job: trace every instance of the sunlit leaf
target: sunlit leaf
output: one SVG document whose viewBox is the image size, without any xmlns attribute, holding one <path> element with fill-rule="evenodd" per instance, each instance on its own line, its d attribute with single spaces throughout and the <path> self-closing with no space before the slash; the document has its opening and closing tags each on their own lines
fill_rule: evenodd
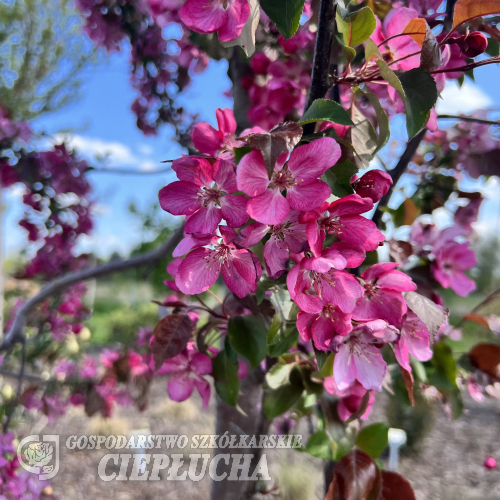
<svg viewBox="0 0 500 500">
<path fill-rule="evenodd" d="M 500 0 L 459 0 L 455 5 L 453 23 L 453 29 L 475 18 L 495 14 L 500 14 Z"/>
</svg>

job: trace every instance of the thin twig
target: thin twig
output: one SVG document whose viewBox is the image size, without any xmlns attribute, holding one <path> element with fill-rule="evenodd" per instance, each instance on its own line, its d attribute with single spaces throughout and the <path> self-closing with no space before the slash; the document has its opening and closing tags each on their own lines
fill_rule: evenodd
<svg viewBox="0 0 500 500">
<path fill-rule="evenodd" d="M 389 172 L 391 175 L 393 182 L 388 191 L 381 199 L 374 214 L 372 219 L 378 227 L 383 213 L 382 209 L 387 207 L 393 192 L 398 182 L 410 163 L 424 137 L 427 129 L 424 129 L 408 142 L 406 149 L 402 155 L 396 167 Z"/>
<path fill-rule="evenodd" d="M 16 343 L 24 341 L 24 329 L 29 315 L 37 306 L 50 297 L 61 292 L 73 284 L 90 279 L 109 275 L 123 270 L 140 266 L 160 261 L 172 252 L 183 237 L 184 225 L 182 224 L 173 234 L 173 235 L 158 248 L 150 252 L 127 259 L 110 262 L 102 265 L 76 272 L 72 272 L 55 279 L 40 290 L 36 295 L 32 297 L 19 308 L 16 313 L 11 328 L 0 343 L 0 351 L 7 349 Z"/>
<path fill-rule="evenodd" d="M 445 114 L 443 115 L 438 115 L 437 118 L 440 119 L 451 119 L 468 122 L 474 122 L 484 124 L 500 126 L 500 122 L 498 121 L 479 118 L 474 117 L 472 116 L 450 115 Z"/>
<path fill-rule="evenodd" d="M 153 175 L 165 173 L 172 171 L 171 165 L 162 169 L 150 170 L 123 169 L 120 168 L 106 167 L 93 168 L 88 170 L 89 173 L 108 173 L 124 175 Z"/>
</svg>

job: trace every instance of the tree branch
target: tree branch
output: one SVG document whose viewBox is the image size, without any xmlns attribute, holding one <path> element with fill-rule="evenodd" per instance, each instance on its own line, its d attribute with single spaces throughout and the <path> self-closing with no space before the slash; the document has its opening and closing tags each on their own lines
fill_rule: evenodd
<svg viewBox="0 0 500 500">
<path fill-rule="evenodd" d="M 115 273 L 123 270 L 148 264 L 157 263 L 171 253 L 183 237 L 184 224 L 182 224 L 173 234 L 170 238 L 163 243 L 160 247 L 150 252 L 127 259 L 111 262 L 98 266 L 80 271 L 69 273 L 58 278 L 49 283 L 20 307 L 17 311 L 14 318 L 12 326 L 0 344 L 0 351 L 7 349 L 15 344 L 24 340 L 24 330 L 29 314 L 41 303 L 48 298 L 56 294 L 61 292 L 73 284 L 93 278 L 101 277 Z"/>
<path fill-rule="evenodd" d="M 372 220 L 378 226 L 381 220 L 383 213 L 382 208 L 385 208 L 388 204 L 394 190 L 403 174 L 406 170 L 409 164 L 416 152 L 425 135 L 427 129 L 424 129 L 408 142 L 407 146 L 396 167 L 389 172 L 391 175 L 393 182 L 388 191 L 381 199 L 373 216 Z"/>
<path fill-rule="evenodd" d="M 319 9 L 318 28 L 315 47 L 311 82 L 306 105 L 304 109 L 305 113 L 316 99 L 320 98 L 324 98 L 330 87 L 329 76 L 331 48 L 332 46 L 335 15 L 335 0 L 321 0 Z M 309 124 L 304 127 L 304 133 L 306 134 L 314 132 L 314 124 Z"/>
<path fill-rule="evenodd" d="M 450 115 L 445 114 L 443 115 L 438 115 L 437 118 L 440 119 L 451 119 L 468 122 L 474 122 L 484 124 L 500 126 L 500 121 L 490 120 L 486 119 L 478 118 L 472 116 Z"/>
<path fill-rule="evenodd" d="M 88 170 L 89 173 L 108 173 L 124 175 L 152 175 L 170 172 L 173 169 L 169 166 L 164 168 L 153 170 L 124 169 L 109 167 L 102 167 L 96 168 L 94 167 Z"/>
</svg>

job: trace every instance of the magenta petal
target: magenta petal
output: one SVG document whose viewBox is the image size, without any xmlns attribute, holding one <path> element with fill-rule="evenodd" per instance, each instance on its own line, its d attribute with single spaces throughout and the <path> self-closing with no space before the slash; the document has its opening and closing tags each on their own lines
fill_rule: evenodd
<svg viewBox="0 0 500 500">
<path fill-rule="evenodd" d="M 342 233 L 338 235 L 341 240 L 351 244 L 361 246 L 366 251 L 372 251 L 377 249 L 380 243 L 385 240 L 385 236 L 377 228 L 374 222 L 358 215 L 353 215 L 349 216 L 343 216 L 341 220 L 344 227 Z"/>
<path fill-rule="evenodd" d="M 233 227 L 239 227 L 246 223 L 248 219 L 248 214 L 246 208 L 248 199 L 243 195 L 230 195 L 222 197 L 221 201 L 221 208 L 222 216 L 226 221 L 228 226 Z"/>
<path fill-rule="evenodd" d="M 218 159 L 213 166 L 214 174 L 214 180 L 217 185 L 218 191 L 223 191 L 229 194 L 237 191 L 237 183 L 235 171 L 236 165 L 232 162 L 222 159 Z"/>
<path fill-rule="evenodd" d="M 330 251 L 338 252 L 345 258 L 347 262 L 345 268 L 355 268 L 361 265 L 364 261 L 366 257 L 366 253 L 363 249 L 358 246 L 354 245 L 344 242 L 336 242 L 331 245 L 330 249 L 325 250 L 328 257 Z"/>
<path fill-rule="evenodd" d="M 402 317 L 406 313 L 407 309 L 406 303 L 403 298 L 401 293 L 388 290 L 378 290 L 374 297 L 369 298 L 366 294 L 357 304 L 352 315 L 354 320 L 365 321 L 380 319 L 386 320 L 391 325 L 398 326 L 401 322 Z"/>
<path fill-rule="evenodd" d="M 322 253 L 323 245 L 324 240 L 326 235 L 324 231 L 320 229 L 316 219 L 314 219 L 307 224 L 306 231 L 307 236 L 309 245 L 311 250 L 316 257 L 320 257 Z"/>
<path fill-rule="evenodd" d="M 253 150 L 242 158 L 237 169 L 237 188 L 250 196 L 257 196 L 265 192 L 270 181 L 269 180 L 265 164 L 261 152 L 257 150 Z"/>
<path fill-rule="evenodd" d="M 356 368 L 356 378 L 366 390 L 373 390 L 380 391 L 387 368 L 387 364 L 383 359 L 380 350 L 373 346 L 369 345 L 366 345 L 361 348 L 362 350 L 358 355 L 354 354 L 353 356 L 354 364 Z"/>
<path fill-rule="evenodd" d="M 256 290 L 257 273 L 252 255 L 248 250 L 241 249 L 243 250 L 231 250 L 231 255 L 228 260 L 227 264 L 223 266 L 222 273 L 224 280 L 229 289 L 239 297 L 242 298 Z"/>
<path fill-rule="evenodd" d="M 201 378 L 195 378 L 194 380 L 194 384 L 196 388 L 202 399 L 202 407 L 205 408 L 207 407 L 209 402 L 211 389 L 210 390 L 210 385 L 208 381 L 200 377 Z"/>
<path fill-rule="evenodd" d="M 296 324 L 297 328 L 302 339 L 306 342 L 311 339 L 311 325 L 315 318 L 316 318 L 316 314 L 307 313 L 303 311 L 299 311 Z"/>
<path fill-rule="evenodd" d="M 222 211 L 212 203 L 207 206 L 202 206 L 187 219 L 185 225 L 185 232 L 190 233 L 209 234 L 214 232 L 222 218 Z"/>
<path fill-rule="evenodd" d="M 349 346 L 343 343 L 339 346 L 339 350 L 335 356 L 334 361 L 333 376 L 338 389 L 342 391 L 348 388 L 356 378 L 356 369 L 352 357 Z"/>
<path fill-rule="evenodd" d="M 172 254 L 173 257 L 180 257 L 186 254 L 191 250 L 195 248 L 215 243 L 217 241 L 217 237 L 211 234 L 203 235 L 199 235 L 187 234 L 181 241 L 174 250 Z M 181 261 L 183 259 L 177 259 Z"/>
<path fill-rule="evenodd" d="M 325 137 L 294 149 L 288 163 L 289 168 L 295 179 L 306 184 L 311 183 L 318 179 L 326 170 L 336 164 L 341 155 L 341 149 L 335 140 L 329 137 Z"/>
<path fill-rule="evenodd" d="M 218 277 L 220 272 L 220 262 L 213 258 L 214 251 L 204 248 L 198 248 L 188 254 L 180 266 L 176 279 L 176 284 L 182 292 L 191 295 L 201 293 L 209 289 L 214 284 Z"/>
<path fill-rule="evenodd" d="M 198 375 L 206 375 L 212 373 L 212 360 L 208 355 L 197 352 L 193 357 L 190 363 L 190 367 L 192 371 Z"/>
<path fill-rule="evenodd" d="M 347 196 L 333 202 L 328 209 L 331 215 L 336 216 L 359 214 L 364 213 L 370 211 L 373 207 L 373 203 L 371 199 L 367 198 L 362 198 L 356 194 L 352 194 Z"/>
<path fill-rule="evenodd" d="M 228 14 L 220 2 L 214 2 L 211 0 L 188 0 L 179 11 L 180 18 L 188 28 L 199 33 L 211 33 L 218 30 L 228 22 Z"/>
<path fill-rule="evenodd" d="M 237 128 L 237 124 L 232 110 L 228 108 L 222 109 L 218 108 L 216 111 L 216 117 L 220 133 L 223 136 L 227 134 L 234 134 Z"/>
<path fill-rule="evenodd" d="M 290 211 L 290 206 L 287 200 L 283 197 L 278 189 L 271 190 L 267 188 L 264 193 L 248 200 L 247 207 L 248 214 L 254 219 L 262 223 L 273 225 L 280 224 L 286 218 Z"/>
<path fill-rule="evenodd" d="M 216 130 L 210 125 L 206 123 L 199 123 L 194 126 L 191 136 L 193 143 L 197 150 L 211 156 L 215 156 L 221 148 L 221 144 L 218 131 Z"/>
<path fill-rule="evenodd" d="M 269 232 L 269 225 L 256 222 L 250 224 L 244 228 L 240 231 L 240 235 L 232 243 L 238 248 L 248 248 L 256 244 L 261 241 L 264 236 Z"/>
<path fill-rule="evenodd" d="M 193 391 L 194 387 L 194 380 L 189 376 L 189 372 L 184 371 L 182 372 L 176 373 L 170 376 L 168 382 L 168 392 L 170 399 L 176 402 L 181 402 L 187 400 L 191 395 Z"/>
<path fill-rule="evenodd" d="M 287 190 L 286 198 L 293 210 L 303 211 L 316 208 L 322 205 L 328 198 L 331 194 L 331 189 L 327 184 L 321 181 L 313 181 L 312 183 L 305 185 L 299 183 L 299 184 L 288 189 Z"/>
<path fill-rule="evenodd" d="M 319 297 L 311 295 L 308 293 L 301 292 L 303 293 L 297 293 L 294 300 L 300 309 L 306 312 L 317 314 L 321 312 L 323 308 L 323 301 Z"/>
<path fill-rule="evenodd" d="M 394 270 L 380 277 L 377 282 L 377 286 L 381 288 L 402 292 L 415 291 L 417 287 L 410 277 L 404 273 L 398 270 Z"/>
<path fill-rule="evenodd" d="M 411 367 L 409 359 L 409 354 L 408 347 L 404 338 L 402 337 L 397 341 L 395 342 L 394 347 L 394 353 L 397 360 L 400 365 L 405 369 L 411 373 Z"/>
<path fill-rule="evenodd" d="M 232 2 L 228 2 L 227 14 L 228 14 L 227 20 L 219 29 L 218 34 L 220 42 L 227 42 L 235 39 L 239 37 L 248 18 L 250 13 L 250 7 L 247 0 L 233 0 Z"/>
<path fill-rule="evenodd" d="M 219 227 L 219 231 L 222 237 L 224 244 L 228 245 L 230 243 L 237 237 L 237 233 L 233 228 L 226 226 L 222 225 L 220 226 Z"/>
<path fill-rule="evenodd" d="M 208 187 L 212 185 L 213 179 L 213 168 L 209 161 L 205 158 L 200 156 L 186 156 L 172 161 L 172 168 L 176 173 L 179 180 L 193 183 L 199 186 L 204 186 Z"/>
<path fill-rule="evenodd" d="M 266 264 L 267 271 L 270 279 L 277 279 L 285 272 L 287 263 L 289 258 L 289 252 L 285 243 L 272 236 L 266 243 L 264 249 L 264 260 Z"/>
<path fill-rule="evenodd" d="M 159 201 L 162 209 L 174 215 L 185 215 L 193 213 L 200 205 L 198 198 L 199 187 L 192 183 L 184 181 L 176 181 L 162 188 L 159 192 Z"/>
<path fill-rule="evenodd" d="M 330 318 L 320 314 L 312 324 L 311 329 L 312 338 L 317 349 L 327 351 L 331 340 L 335 335 L 335 331 L 333 327 L 333 323 L 331 322 Z"/>
<path fill-rule="evenodd" d="M 299 265 L 295 265 L 288 273 L 286 279 L 287 283 L 287 287 L 290 295 L 291 300 L 295 300 L 297 284 L 299 280 L 299 276 L 303 276 L 305 273 L 305 271 L 301 270 Z M 310 281 L 309 284 L 310 287 Z"/>
<path fill-rule="evenodd" d="M 344 271 L 337 271 L 331 270 L 325 275 L 325 279 L 321 284 L 321 296 L 325 301 L 333 303 L 341 310 L 346 313 L 350 313 L 355 308 L 357 300 L 363 295 L 363 289 L 360 285 L 356 277 Z"/>
<path fill-rule="evenodd" d="M 474 281 L 469 278 L 463 273 L 456 270 L 449 274 L 449 283 L 451 288 L 459 295 L 464 297 L 476 289 L 476 285 Z"/>
</svg>

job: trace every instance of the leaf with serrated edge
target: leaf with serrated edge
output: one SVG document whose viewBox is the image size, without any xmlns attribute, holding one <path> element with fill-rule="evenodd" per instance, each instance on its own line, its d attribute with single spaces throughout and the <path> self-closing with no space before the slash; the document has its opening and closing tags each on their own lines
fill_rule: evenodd
<svg viewBox="0 0 500 500">
<path fill-rule="evenodd" d="M 339 104 L 334 101 L 323 99 L 316 99 L 302 117 L 298 123 L 302 125 L 320 121 L 327 121 L 343 125 L 354 125 L 346 110 Z"/>
<path fill-rule="evenodd" d="M 289 39 L 295 34 L 300 24 L 300 18 L 304 8 L 305 0 L 260 0 L 260 5 L 267 15 L 276 26 L 281 34 L 285 39 Z"/>
</svg>

